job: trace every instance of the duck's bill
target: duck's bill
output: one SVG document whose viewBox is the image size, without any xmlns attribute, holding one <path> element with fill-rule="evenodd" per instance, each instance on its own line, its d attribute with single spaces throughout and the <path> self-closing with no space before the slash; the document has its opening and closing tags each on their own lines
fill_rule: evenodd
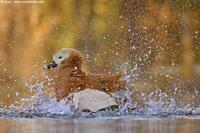
<svg viewBox="0 0 200 133">
<path fill-rule="evenodd" d="M 58 66 L 55 62 L 54 60 L 53 62 L 46 66 L 46 69 L 50 69 L 54 68 Z"/>
</svg>

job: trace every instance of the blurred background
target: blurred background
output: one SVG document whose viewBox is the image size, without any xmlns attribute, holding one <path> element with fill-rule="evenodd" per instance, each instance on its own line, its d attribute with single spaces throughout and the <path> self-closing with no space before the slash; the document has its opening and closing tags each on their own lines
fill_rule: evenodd
<svg viewBox="0 0 200 133">
<path fill-rule="evenodd" d="M 64 0 L 60 1 L 52 0 L 44 0 L 42 3 L 28 4 L 0 2 L 0 97 L 0 102 L 2 106 L 6 106 L 14 104 L 22 98 L 29 95 L 25 84 L 33 79 L 42 80 L 43 66 L 50 61 L 54 52 L 64 47 L 71 47 L 80 50 L 85 56 L 87 65 L 90 71 L 95 73 L 114 74 L 119 72 L 123 72 L 127 75 L 129 89 L 133 89 L 135 93 L 134 99 L 141 97 L 142 92 L 151 92 L 159 89 L 168 92 L 170 96 L 175 94 L 178 100 L 184 99 L 184 104 L 193 104 L 198 103 L 199 99 L 198 95 L 200 88 L 200 0 Z"/>
</svg>

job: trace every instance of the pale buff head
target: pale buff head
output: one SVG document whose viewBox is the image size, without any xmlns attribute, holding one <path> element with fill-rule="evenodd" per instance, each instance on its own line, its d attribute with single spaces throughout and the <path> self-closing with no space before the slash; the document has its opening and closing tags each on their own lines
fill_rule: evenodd
<svg viewBox="0 0 200 133">
<path fill-rule="evenodd" d="M 77 67 L 81 68 L 84 63 L 84 58 L 80 51 L 77 50 L 72 48 L 62 48 L 62 49 L 55 53 L 53 57 L 53 62 L 48 65 L 47 67 L 48 69 L 51 68 L 56 68 L 68 66 L 73 67 Z"/>
</svg>

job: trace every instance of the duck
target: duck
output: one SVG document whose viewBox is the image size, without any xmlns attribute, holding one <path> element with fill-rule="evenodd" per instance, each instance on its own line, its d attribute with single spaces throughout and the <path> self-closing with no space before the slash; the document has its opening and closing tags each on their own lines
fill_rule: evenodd
<svg viewBox="0 0 200 133">
<path fill-rule="evenodd" d="M 72 93 L 80 92 L 89 88 L 92 89 L 104 92 L 107 94 L 112 95 L 112 93 L 118 92 L 123 93 L 125 90 L 125 85 L 126 83 L 124 79 L 123 81 L 122 74 L 111 75 L 101 74 L 96 74 L 90 73 L 85 70 L 84 71 L 85 65 L 85 60 L 83 54 L 79 51 L 75 49 L 71 48 L 63 48 L 56 52 L 53 56 L 53 60 L 47 65 L 46 65 L 45 69 L 50 70 L 51 70 L 51 76 L 53 80 L 53 86 L 56 96 L 56 98 L 58 102 L 67 97 Z"/>
</svg>

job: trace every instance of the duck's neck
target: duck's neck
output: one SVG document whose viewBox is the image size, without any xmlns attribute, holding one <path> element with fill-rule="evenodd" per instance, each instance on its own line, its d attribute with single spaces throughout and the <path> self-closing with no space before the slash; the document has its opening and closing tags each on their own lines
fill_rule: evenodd
<svg viewBox="0 0 200 133">
<path fill-rule="evenodd" d="M 62 66 L 61 69 L 68 69 L 81 70 L 80 67 L 75 66 L 65 65 L 66 66 Z"/>
<path fill-rule="evenodd" d="M 62 63 L 60 67 L 63 69 L 68 68 L 78 69 L 81 69 L 81 65 L 80 64 L 76 64 L 72 62 L 69 62 L 65 61 L 63 62 Z"/>
<path fill-rule="evenodd" d="M 68 64 L 63 65 L 58 67 L 58 71 L 66 73 L 66 72 L 69 73 L 73 71 L 81 71 L 81 68 L 77 66 Z"/>
</svg>

